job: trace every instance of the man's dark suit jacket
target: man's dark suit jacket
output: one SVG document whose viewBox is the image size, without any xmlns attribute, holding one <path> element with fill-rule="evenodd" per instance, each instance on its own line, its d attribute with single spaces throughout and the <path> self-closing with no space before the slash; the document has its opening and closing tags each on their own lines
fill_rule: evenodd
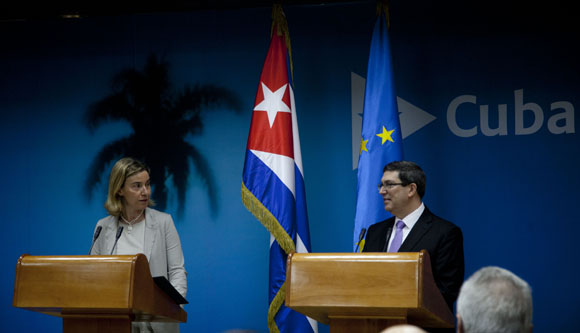
<svg viewBox="0 0 580 333">
<path fill-rule="evenodd" d="M 418 252 L 424 249 L 429 253 L 434 279 L 438 287 L 451 310 L 453 309 L 453 304 L 457 298 L 464 278 L 464 265 L 463 238 L 461 229 L 452 223 L 440 218 L 433 214 L 426 208 L 402 244 L 398 252 Z M 363 252 L 385 252 L 395 220 L 393 217 L 369 227 L 364 245 Z"/>
</svg>

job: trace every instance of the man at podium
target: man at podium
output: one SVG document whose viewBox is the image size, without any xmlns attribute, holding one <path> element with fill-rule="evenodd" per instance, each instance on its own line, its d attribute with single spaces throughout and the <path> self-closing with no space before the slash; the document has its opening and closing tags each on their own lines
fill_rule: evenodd
<svg viewBox="0 0 580 333">
<path fill-rule="evenodd" d="M 433 214 L 423 203 L 422 199 L 425 193 L 426 179 L 425 173 L 416 163 L 407 161 L 396 161 L 386 165 L 383 170 L 383 175 L 378 186 L 379 193 L 383 198 L 385 210 L 395 216 L 370 226 L 366 238 L 363 252 L 418 252 L 424 249 L 428 251 L 430 257 L 434 280 L 451 311 L 464 278 L 464 264 L 463 241 L 462 233 L 459 227 Z"/>
<path fill-rule="evenodd" d="M 186 272 L 184 266 L 184 259 L 179 236 L 170 215 L 150 208 L 154 204 L 150 197 L 151 193 L 149 168 L 143 163 L 132 158 L 123 158 L 114 165 L 110 174 L 107 200 L 105 206 L 110 215 L 98 221 L 96 228 L 94 244 L 90 254 L 97 255 L 115 255 L 143 253 L 147 257 L 152 277 L 164 276 L 182 296 L 186 295 L 187 287 Z M 179 332 L 178 323 L 144 322 L 133 322 L 133 332 Z"/>
</svg>

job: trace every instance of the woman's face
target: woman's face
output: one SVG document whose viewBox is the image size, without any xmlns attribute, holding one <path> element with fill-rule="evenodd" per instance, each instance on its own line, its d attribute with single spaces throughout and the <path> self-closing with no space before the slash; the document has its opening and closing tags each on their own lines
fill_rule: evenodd
<svg viewBox="0 0 580 333">
<path fill-rule="evenodd" d="M 147 171 L 143 171 L 127 178 L 123 186 L 118 193 L 122 198 L 125 207 L 125 211 L 127 212 L 144 210 L 148 205 L 151 193 L 150 178 Z"/>
</svg>

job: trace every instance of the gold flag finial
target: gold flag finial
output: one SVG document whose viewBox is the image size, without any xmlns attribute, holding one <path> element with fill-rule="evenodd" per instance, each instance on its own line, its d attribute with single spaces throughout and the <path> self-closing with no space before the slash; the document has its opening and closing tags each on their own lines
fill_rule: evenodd
<svg viewBox="0 0 580 333">
<path fill-rule="evenodd" d="M 387 26 L 388 29 L 390 27 L 389 8 L 389 1 L 387 0 L 377 0 L 377 15 L 383 15 L 384 13 L 385 17 Z"/>
<path fill-rule="evenodd" d="M 291 44 L 289 35 L 289 31 L 287 22 L 281 3 L 275 3 L 272 8 L 272 20 L 271 37 L 273 33 L 277 33 L 278 36 L 283 36 L 285 41 L 286 46 L 288 50 L 289 61 L 290 65 L 290 72 L 292 81 L 293 83 L 293 65 L 291 49 Z"/>
</svg>

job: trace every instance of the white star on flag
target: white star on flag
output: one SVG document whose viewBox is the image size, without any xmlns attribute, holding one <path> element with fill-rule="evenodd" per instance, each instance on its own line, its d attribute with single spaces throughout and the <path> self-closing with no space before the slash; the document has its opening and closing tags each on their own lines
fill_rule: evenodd
<svg viewBox="0 0 580 333">
<path fill-rule="evenodd" d="M 267 112 L 270 128 L 272 128 L 275 119 L 278 112 L 291 112 L 288 106 L 282 100 L 283 97 L 288 84 L 285 84 L 280 88 L 274 92 L 269 89 L 264 82 L 261 81 L 264 100 L 254 107 L 254 111 L 265 111 Z"/>
</svg>

